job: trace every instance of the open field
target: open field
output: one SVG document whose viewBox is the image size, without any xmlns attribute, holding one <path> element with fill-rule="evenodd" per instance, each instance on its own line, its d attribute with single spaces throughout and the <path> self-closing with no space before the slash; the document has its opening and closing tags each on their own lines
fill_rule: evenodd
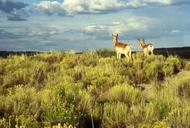
<svg viewBox="0 0 190 128">
<path fill-rule="evenodd" d="M 133 62 L 129 62 L 124 58 L 117 60 L 114 52 L 109 50 L 85 51 L 79 54 L 59 52 L 37 53 L 39 54 L 30 53 L 18 55 L 7 53 L 1 54 L 0 61 L 0 127 L 24 127 L 28 128 L 33 127 L 59 127 L 60 125 L 66 128 L 70 128 L 74 127 L 79 128 L 190 128 L 190 61 L 183 58 L 190 58 L 185 55 L 177 56 L 172 56 L 170 50 L 163 50 L 155 49 L 155 55 L 144 57 L 142 53 L 133 53 Z M 189 50 L 181 50 L 184 52 L 189 53 Z M 157 54 L 164 54 L 164 56 Z"/>
</svg>

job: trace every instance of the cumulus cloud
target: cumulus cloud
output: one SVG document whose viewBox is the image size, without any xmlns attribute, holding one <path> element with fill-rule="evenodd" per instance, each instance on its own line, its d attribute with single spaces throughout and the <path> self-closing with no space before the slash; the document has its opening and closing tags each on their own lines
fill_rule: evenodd
<svg viewBox="0 0 190 128">
<path fill-rule="evenodd" d="M 0 9 L 2 12 L 9 13 L 16 12 L 14 11 L 19 10 L 25 8 L 27 6 L 29 6 L 23 2 L 16 1 L 6 0 L 0 0 Z"/>
<path fill-rule="evenodd" d="M 27 8 L 29 5 L 24 2 L 15 0 L 0 0 L 0 13 L 1 11 L 0 15 L 4 15 L 7 16 L 7 20 L 12 21 L 25 21 L 26 19 L 29 15 L 27 13 Z"/>
<path fill-rule="evenodd" d="M 63 6 L 62 3 L 57 2 L 59 1 L 42 1 L 39 3 L 34 5 L 34 7 L 39 9 L 40 10 L 44 11 L 45 12 L 49 15 L 56 14 L 64 14 L 65 12 L 65 11 L 62 6 Z"/>
<path fill-rule="evenodd" d="M 46 12 L 46 13 L 50 14 L 54 13 L 59 14 L 65 14 L 71 15 L 77 13 L 105 13 L 112 10 L 116 10 L 120 8 L 120 9 L 125 7 L 126 5 L 127 4 L 123 1 L 117 0 L 87 0 L 89 1 L 83 0 L 64 0 L 63 2 L 53 1 L 42 1 L 36 4 L 34 4 L 34 7 Z"/>
<path fill-rule="evenodd" d="M 47 14 L 70 15 L 76 14 L 95 13 L 106 13 L 113 12 L 128 8 L 138 8 L 146 6 L 168 5 L 172 5 L 181 4 L 190 3 L 189 0 L 87 0 L 64 0 L 63 2 L 55 1 L 42 1 L 38 3 L 34 4 L 34 7 L 47 13 Z"/>
</svg>

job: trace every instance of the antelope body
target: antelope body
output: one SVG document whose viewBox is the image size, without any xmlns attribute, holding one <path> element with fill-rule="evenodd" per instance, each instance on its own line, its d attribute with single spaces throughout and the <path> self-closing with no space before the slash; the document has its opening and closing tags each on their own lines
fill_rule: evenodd
<svg viewBox="0 0 190 128">
<path fill-rule="evenodd" d="M 154 48 L 153 44 L 150 43 L 146 44 L 144 39 L 138 39 L 140 45 L 143 50 L 145 56 L 149 56 L 149 54 L 153 55 L 153 52 Z"/>
<path fill-rule="evenodd" d="M 131 46 L 127 44 L 122 42 L 118 42 L 118 34 L 114 35 L 112 35 L 112 40 L 114 44 L 115 49 L 117 56 L 118 60 L 119 59 L 121 58 L 121 54 L 124 54 L 128 60 L 128 61 L 132 60 L 132 58 L 131 54 L 132 50 Z"/>
</svg>

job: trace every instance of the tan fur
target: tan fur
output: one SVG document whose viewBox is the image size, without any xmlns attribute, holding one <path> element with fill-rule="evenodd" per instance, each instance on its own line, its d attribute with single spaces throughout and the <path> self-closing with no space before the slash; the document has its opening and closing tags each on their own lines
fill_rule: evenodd
<svg viewBox="0 0 190 128">
<path fill-rule="evenodd" d="M 117 56 L 118 60 L 119 59 L 121 58 L 121 54 L 124 54 L 128 60 L 128 61 L 132 60 L 132 58 L 131 54 L 132 50 L 131 46 L 127 44 L 122 42 L 118 42 L 118 34 L 114 35 L 112 35 L 112 40 L 114 44 L 115 49 Z"/>
<path fill-rule="evenodd" d="M 152 56 L 153 54 L 154 47 L 153 44 L 150 43 L 146 44 L 144 39 L 138 39 L 140 46 L 143 50 L 145 56 L 149 56 L 149 52 Z"/>
</svg>

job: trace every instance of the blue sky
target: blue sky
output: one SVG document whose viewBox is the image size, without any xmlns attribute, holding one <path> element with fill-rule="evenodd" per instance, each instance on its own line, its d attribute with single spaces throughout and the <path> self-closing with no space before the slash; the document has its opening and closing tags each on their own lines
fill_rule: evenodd
<svg viewBox="0 0 190 128">
<path fill-rule="evenodd" d="M 137 42 L 137 38 L 145 38 L 146 41 L 153 43 L 157 47 L 171 47 L 190 46 L 190 0 L 63 0 L 51 0 L 47 1 L 43 0 L 0 0 L 0 50 L 28 50 L 37 51 L 60 50 L 68 50 L 72 49 L 78 51 L 89 49 L 93 49 L 106 48 L 113 49 L 113 44 L 111 38 L 112 33 L 119 33 L 119 40 L 126 42 L 132 45 L 134 50 L 140 50 Z"/>
</svg>

